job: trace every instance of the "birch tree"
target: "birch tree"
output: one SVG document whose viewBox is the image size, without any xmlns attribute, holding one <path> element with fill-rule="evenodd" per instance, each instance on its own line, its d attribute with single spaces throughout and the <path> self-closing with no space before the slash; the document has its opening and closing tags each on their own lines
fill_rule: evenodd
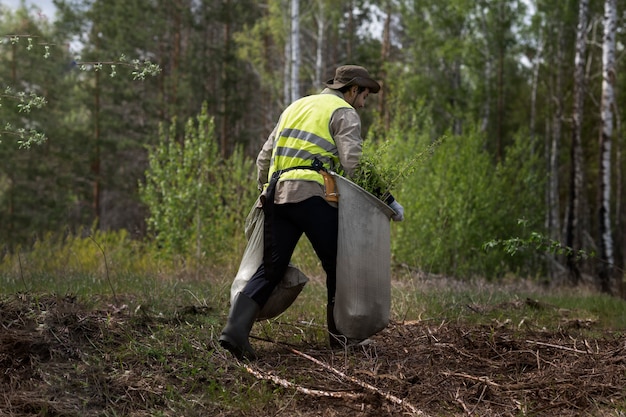
<svg viewBox="0 0 626 417">
<path fill-rule="evenodd" d="M 599 201 L 599 241 L 600 256 L 602 261 L 598 277 L 601 290 L 608 293 L 613 292 L 612 277 L 612 266 L 614 262 L 613 245 L 610 222 L 611 156 L 611 140 L 613 132 L 613 111 L 615 103 L 614 89 L 616 78 L 615 54 L 616 44 L 617 12 L 616 0 L 605 0 L 604 9 L 604 32 L 602 48 L 602 91 L 601 114 L 600 152 L 599 175 Z"/>
<path fill-rule="evenodd" d="M 570 184 L 566 225 L 566 246 L 576 251 L 581 248 L 580 211 L 583 186 L 582 147 L 582 129 L 583 107 L 585 88 L 585 69 L 586 37 L 589 9 L 589 0 L 580 0 L 576 42 L 576 50 L 574 62 L 574 98 L 572 118 L 572 138 L 570 160 Z M 578 284 L 580 277 L 580 271 L 576 262 L 574 254 L 569 254 L 566 260 L 572 284 Z"/>
<path fill-rule="evenodd" d="M 554 241 L 563 242 L 562 215 L 562 208 L 567 207 L 566 202 L 561 199 L 563 185 L 567 186 L 567 181 L 563 181 L 563 148 L 569 148 L 569 144 L 563 145 L 566 128 L 564 121 L 570 118 L 570 111 L 566 111 L 571 99 L 571 91 L 573 84 L 573 73 L 567 63 L 574 60 L 576 28 L 578 20 L 578 10 L 569 6 L 574 2 L 556 4 L 548 0 L 536 2 L 537 12 L 533 17 L 534 31 L 537 47 L 531 51 L 536 53 L 535 59 L 539 59 L 539 65 L 534 68 L 535 73 L 531 98 L 531 138 L 536 137 L 538 143 L 542 134 L 536 126 L 543 122 L 544 126 L 544 145 L 547 179 L 546 188 L 545 226 L 547 235 Z M 551 279 L 561 280 L 566 276 L 557 272 L 567 272 L 563 264 L 565 257 L 554 253 L 546 256 Z M 535 88 L 537 96 L 535 100 Z"/>
<path fill-rule="evenodd" d="M 299 15 L 299 0 L 291 0 L 291 47 L 290 66 L 291 80 L 290 78 L 291 92 L 290 101 L 292 102 L 300 98 L 299 74 L 300 72 L 300 38 Z"/>
<path fill-rule="evenodd" d="M 385 63 L 390 61 L 391 53 L 391 24 L 394 5 L 391 0 L 387 0 L 384 4 L 384 10 L 385 16 L 382 35 L 381 54 L 381 61 Z M 390 114 L 387 108 L 387 101 L 388 89 L 386 85 L 383 85 L 383 87 L 379 93 L 379 106 L 378 110 L 385 130 L 390 130 Z M 383 80 L 387 77 L 386 71 L 383 66 L 383 69 L 380 75 Z"/>
<path fill-rule="evenodd" d="M 325 40 L 324 34 L 327 26 L 325 15 L 325 1 L 316 1 L 317 9 L 315 13 L 315 18 L 317 25 L 316 53 L 315 58 L 315 63 L 313 85 L 319 90 L 322 86 L 322 80 L 324 72 L 324 63 L 323 56 Z"/>
<path fill-rule="evenodd" d="M 559 159 L 561 151 L 564 100 L 563 99 L 563 80 L 564 32 L 563 24 L 560 23 L 556 32 L 557 37 L 556 48 L 556 73 L 554 83 L 554 100 L 556 107 L 552 120 L 551 127 L 551 134 L 546 136 L 546 144 L 549 148 L 548 155 L 548 171 L 549 175 L 548 188 L 547 227 L 550 237 L 555 240 L 560 240 L 560 226 L 559 215 L 560 211 L 559 192 Z M 550 264 L 551 271 L 553 271 L 554 264 Z"/>
</svg>

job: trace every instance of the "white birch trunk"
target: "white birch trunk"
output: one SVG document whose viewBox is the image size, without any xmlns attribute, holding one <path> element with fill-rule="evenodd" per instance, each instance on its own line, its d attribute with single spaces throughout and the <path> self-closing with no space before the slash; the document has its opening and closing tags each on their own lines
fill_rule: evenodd
<svg viewBox="0 0 626 417">
<path fill-rule="evenodd" d="M 550 191 L 550 234 L 553 239 L 558 240 L 560 228 L 559 219 L 559 160 L 561 143 L 563 119 L 563 70 L 561 65 L 557 65 L 556 92 L 557 109 L 553 121 L 552 138 L 550 158 L 550 179 L 549 183 Z M 561 27 L 559 34 L 557 57 L 560 64 L 562 62 L 563 54 L 563 32 Z"/>
<path fill-rule="evenodd" d="M 599 175 L 600 185 L 600 200 L 599 215 L 600 237 L 600 255 L 603 262 L 599 277 L 602 290 L 609 293 L 613 291 L 611 280 L 612 274 L 612 266 L 614 262 L 613 249 L 613 241 L 611 231 L 610 213 L 611 165 L 611 141 L 613 133 L 613 111 L 615 100 L 614 89 L 616 77 L 615 59 L 617 10 L 616 0 L 605 0 L 604 27 L 602 62 L 603 66 L 601 116 L 602 128 L 600 138 L 600 171 Z"/>
<path fill-rule="evenodd" d="M 324 74 L 323 50 L 325 39 L 324 35 L 325 33 L 325 18 L 324 14 L 325 10 L 323 0 L 317 0 L 318 7 L 317 16 L 317 30 L 316 49 L 315 72 L 315 78 L 313 81 L 317 89 L 321 89 L 323 82 L 322 78 Z"/>
<path fill-rule="evenodd" d="M 548 166 L 549 178 L 548 184 L 547 215 L 547 228 L 550 238 L 556 241 L 560 241 L 561 235 L 559 193 L 559 188 L 560 184 L 559 175 L 563 120 L 563 80 L 564 76 L 563 69 L 564 42 L 563 25 L 559 25 L 558 38 L 556 44 L 556 76 L 553 99 L 556 103 L 556 110 L 552 122 L 552 128 L 550 134 L 546 136 L 547 146 L 549 150 Z M 558 263 L 554 262 L 550 264 L 551 277 L 554 277 L 555 267 Z M 539 48 L 538 58 L 543 50 L 543 46 Z M 554 256 L 553 261 L 556 261 L 556 256 Z M 540 65 L 538 62 L 536 68 Z M 538 83 L 536 80 L 535 87 Z M 534 78 L 538 79 L 538 75 Z"/>
<path fill-rule="evenodd" d="M 492 79 L 493 65 L 491 55 L 489 49 L 488 41 L 486 39 L 483 50 L 484 66 L 484 83 L 485 97 L 482 105 L 480 131 L 482 132 L 486 132 L 489 124 L 491 104 L 492 97 L 491 96 L 491 82 L 488 81 Z M 481 19 L 480 21 L 484 38 L 488 39 L 488 34 L 485 11 L 482 7 L 481 10 Z"/>
<path fill-rule="evenodd" d="M 290 91 L 291 83 L 290 84 L 291 76 L 291 38 L 292 37 L 288 36 L 285 43 L 284 56 L 284 67 L 283 82 L 283 86 L 284 108 L 290 103 L 291 95 Z"/>
<path fill-rule="evenodd" d="M 622 208 L 623 171 L 624 167 L 622 150 L 624 145 L 624 139 L 619 112 L 615 111 L 614 115 L 615 119 L 615 134 L 614 134 L 616 146 L 615 147 L 615 173 L 616 177 L 614 190 L 615 188 L 614 202 L 615 206 L 614 229 L 616 232 L 615 241 L 618 243 L 615 245 L 616 261 L 616 265 L 623 267 L 624 260 L 623 253 L 620 253 L 620 249 L 624 247 L 624 232 L 622 228 L 623 220 Z M 618 285 L 623 285 L 619 282 L 618 280 Z M 621 292 L 623 290 L 619 288 Z"/>
<path fill-rule="evenodd" d="M 283 15 L 285 31 L 289 31 L 289 35 L 286 37 L 284 49 L 283 76 L 283 97 L 284 103 L 283 108 L 290 104 L 291 98 L 291 63 L 292 47 L 291 43 L 292 41 L 291 30 L 292 32 L 291 14 L 289 6 L 291 0 L 282 0 L 280 5 L 284 5 L 288 12 L 286 15 Z"/>
<path fill-rule="evenodd" d="M 536 121 L 536 108 L 539 74 L 539 70 L 543 57 L 543 50 L 544 44 L 543 39 L 543 33 L 538 42 L 536 54 L 533 64 L 533 73 L 531 91 L 531 103 L 530 126 L 530 136 L 531 142 L 534 142 L 535 135 Z"/>
<path fill-rule="evenodd" d="M 299 78 L 300 58 L 300 46 L 299 37 L 300 33 L 299 22 L 299 0 L 291 0 L 291 79 L 291 103 L 299 98 L 300 98 Z"/>
<path fill-rule="evenodd" d="M 586 30 L 588 22 L 589 0 L 579 0 L 579 13 L 577 29 L 574 77 L 574 105 L 572 117 L 573 126 L 571 150 L 570 190 L 568 202 L 566 225 L 566 245 L 575 251 L 580 250 L 581 245 L 580 214 L 581 200 L 583 185 L 581 122 L 583 115 L 583 102 L 585 90 L 585 65 L 586 43 Z M 567 262 L 571 280 L 573 284 L 578 284 L 580 277 L 580 272 L 575 261 L 575 255 L 570 255 Z"/>
</svg>

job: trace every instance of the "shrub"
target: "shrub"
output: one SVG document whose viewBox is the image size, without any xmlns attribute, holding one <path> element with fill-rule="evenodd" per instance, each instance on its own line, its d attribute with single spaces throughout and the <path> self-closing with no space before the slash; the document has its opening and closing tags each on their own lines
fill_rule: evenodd
<svg viewBox="0 0 626 417">
<path fill-rule="evenodd" d="M 491 240 L 510 236 L 518 232 L 518 219 L 525 218 L 531 230 L 541 229 L 543 185 L 538 168 L 538 158 L 530 153 L 526 140 L 518 140 L 508 151 L 508 156 L 502 164 L 495 164 L 484 150 L 484 138 L 479 132 L 472 132 L 463 136 L 451 136 L 433 153 L 433 157 L 425 160 L 417 166 L 415 172 L 404 181 L 396 196 L 405 208 L 405 221 L 394 228 L 393 251 L 396 260 L 428 271 L 459 276 L 477 276 L 496 277 L 508 272 L 535 274 L 542 266 L 535 254 L 525 254 L 514 258 L 502 252 L 483 250 L 484 243 Z M 393 153 L 398 161 L 412 154 L 407 149 L 423 149 L 430 140 L 424 136 L 415 135 L 407 140 L 394 142 Z"/>
<path fill-rule="evenodd" d="M 195 120 L 191 119 L 185 125 L 184 141 L 178 143 L 174 122 L 167 135 L 162 128 L 160 135 L 160 143 L 149 151 L 149 168 L 146 174 L 145 184 L 140 184 L 140 197 L 149 209 L 148 226 L 158 246 L 164 255 L 171 256 L 177 255 L 186 256 L 192 255 L 196 259 L 218 263 L 232 258 L 234 253 L 238 255 L 244 242 L 243 223 L 257 193 L 253 179 L 253 161 L 243 155 L 239 148 L 228 158 L 224 159 L 220 155 L 215 137 L 213 120 L 208 117 L 206 104 Z"/>
</svg>

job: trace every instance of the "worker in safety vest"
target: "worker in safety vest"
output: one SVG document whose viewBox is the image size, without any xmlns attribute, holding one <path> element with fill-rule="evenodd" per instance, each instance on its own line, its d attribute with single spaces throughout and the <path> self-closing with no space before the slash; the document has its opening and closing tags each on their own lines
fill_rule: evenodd
<svg viewBox="0 0 626 417">
<path fill-rule="evenodd" d="M 365 106 L 366 97 L 380 91 L 380 86 L 362 66 L 346 65 L 337 68 L 334 77 L 325 84 L 326 88 L 319 94 L 304 97 L 294 102 L 284 110 L 276 126 L 266 141 L 257 158 L 259 188 L 263 191 L 260 199 L 265 212 L 264 261 L 240 293 L 236 295 L 229 312 L 228 321 L 219 339 L 221 345 L 239 358 L 255 359 L 256 355 L 249 342 L 249 333 L 258 314 L 284 275 L 294 250 L 303 233 L 308 237 L 326 273 L 327 298 L 327 322 L 331 347 L 340 346 L 338 335 L 333 316 L 336 281 L 336 269 L 338 226 L 337 200 L 329 188 L 333 185 L 325 181 L 324 175 L 331 170 L 350 178 L 356 169 L 362 154 L 361 120 L 356 110 Z M 391 218 L 396 221 L 403 220 L 404 208 L 392 197 L 385 202 L 397 213 Z"/>
</svg>

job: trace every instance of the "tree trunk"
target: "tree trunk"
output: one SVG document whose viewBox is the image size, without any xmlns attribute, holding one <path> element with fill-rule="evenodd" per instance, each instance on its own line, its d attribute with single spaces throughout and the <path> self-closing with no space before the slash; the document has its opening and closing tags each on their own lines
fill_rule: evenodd
<svg viewBox="0 0 626 417">
<path fill-rule="evenodd" d="M 291 96 L 290 90 L 291 84 L 290 79 L 291 81 L 291 43 L 292 39 L 291 36 L 287 36 L 286 39 L 284 48 L 283 85 L 283 97 L 284 103 L 283 107 L 285 107 L 289 104 Z M 291 28 L 291 24 L 287 18 L 287 23 L 286 28 Z M 289 17 L 291 16 L 289 13 Z"/>
<path fill-rule="evenodd" d="M 96 83 L 95 81 L 94 104 L 94 151 L 93 160 L 91 164 L 91 169 L 93 176 L 93 213 L 95 221 L 95 226 L 98 230 L 100 223 L 100 200 L 101 176 L 100 169 L 101 165 L 100 160 L 100 71 L 95 71 Z"/>
<path fill-rule="evenodd" d="M 555 86 L 555 94 L 556 110 L 553 119 L 551 137 L 551 147 L 549 155 L 549 170 L 548 226 L 549 235 L 552 240 L 559 241 L 561 237 L 560 232 L 561 228 L 560 223 L 559 187 L 560 183 L 559 178 L 559 158 L 561 150 L 562 131 L 563 123 L 563 70 L 564 40 L 563 25 L 559 25 L 556 58 L 557 62 Z"/>
<path fill-rule="evenodd" d="M 580 211 L 583 186 L 582 147 L 581 137 L 582 133 L 581 123 L 583 115 L 583 103 L 585 87 L 585 79 L 586 29 L 588 20 L 589 0 L 580 0 L 577 30 L 574 77 L 574 105 L 572 117 L 572 139 L 570 157 L 570 185 L 566 223 L 566 246 L 572 249 L 574 253 L 570 253 L 567 257 L 567 264 L 571 281 L 575 286 L 580 280 L 580 271 L 576 259 L 575 252 L 581 249 Z"/>
<path fill-rule="evenodd" d="M 598 277 L 601 290 L 607 293 L 613 293 L 612 273 L 614 261 L 613 250 L 613 241 L 611 232 L 610 209 L 610 196 L 611 186 L 610 182 L 611 172 L 611 140 L 613 133 L 613 110 L 615 101 L 614 88 L 616 77 L 615 59 L 616 29 L 617 14 L 616 7 L 616 0 L 605 0 L 603 49 L 602 60 L 603 67 L 601 117 L 602 126 L 600 135 L 599 194 L 600 201 L 599 208 L 599 244 L 601 264 Z"/>
<path fill-rule="evenodd" d="M 101 70 L 95 70 L 94 103 L 94 152 L 91 166 L 93 178 L 93 203 L 92 205 L 94 217 L 94 224 L 96 229 L 99 229 L 100 224 L 101 204 L 101 154 L 100 147 L 101 137 L 100 114 L 100 76 Z M 96 49 L 98 49 L 98 43 L 96 43 Z"/>
<path fill-rule="evenodd" d="M 504 40 L 499 38 L 498 43 L 498 58 L 497 81 L 497 106 L 496 113 L 497 111 L 496 120 L 497 124 L 496 129 L 496 160 L 501 163 L 503 156 L 503 129 L 504 107 L 504 69 L 505 49 Z M 503 30 L 501 36 L 503 36 L 504 32 L 502 25 L 504 18 L 503 2 L 499 3 L 498 11 L 499 27 Z"/>
<path fill-rule="evenodd" d="M 220 146 L 221 156 L 226 158 L 228 154 L 228 140 L 229 134 L 228 130 L 230 124 L 228 111 L 229 105 L 228 75 L 227 73 L 229 64 L 227 56 L 230 54 L 230 42 L 231 32 L 230 19 L 228 19 L 223 26 L 224 61 L 222 64 L 222 77 L 223 83 L 222 90 L 221 113 Z"/>
<path fill-rule="evenodd" d="M 352 0 L 349 0 L 348 3 L 347 31 L 346 56 L 348 62 L 352 62 L 352 50 L 353 46 L 354 34 L 355 29 L 354 28 L 355 24 L 354 19 L 354 5 Z"/>
<path fill-rule="evenodd" d="M 291 103 L 299 98 L 300 98 L 299 78 L 300 58 L 300 44 L 299 39 L 300 35 L 299 20 L 299 0 L 291 0 L 291 79 L 290 81 L 291 85 Z"/>
<path fill-rule="evenodd" d="M 624 255 L 623 251 L 624 245 L 624 232 L 622 231 L 623 217 L 622 209 L 623 169 L 624 168 L 622 151 L 624 144 L 623 132 L 621 126 L 621 121 L 619 112 L 615 110 L 615 128 L 616 156 L 615 154 L 616 162 L 615 207 L 615 252 L 615 270 L 624 270 Z M 618 279 L 617 284 L 620 295 L 626 298 L 624 281 Z"/>
<path fill-rule="evenodd" d="M 384 63 L 389 62 L 391 47 L 391 37 L 390 33 L 391 29 L 391 20 L 392 10 L 391 1 L 387 0 L 385 3 L 385 10 L 386 16 L 383 28 L 381 55 L 381 61 Z M 379 111 L 385 131 L 390 130 L 390 116 L 386 105 L 387 93 L 386 88 L 382 88 L 379 94 Z M 383 68 L 383 72 L 380 74 L 383 81 L 386 79 L 386 72 Z"/>
<path fill-rule="evenodd" d="M 491 82 L 488 81 L 492 79 L 493 67 L 492 55 L 489 50 L 488 42 L 485 42 L 483 51 L 484 71 L 484 97 L 481 114 L 481 121 L 480 128 L 481 132 L 487 132 L 491 115 L 492 95 Z M 481 7 L 481 17 L 480 21 L 483 33 L 483 36 L 487 37 L 489 32 L 487 28 L 485 9 Z"/>
<path fill-rule="evenodd" d="M 316 50 L 315 69 L 314 73 L 315 75 L 313 82 L 317 89 L 321 89 L 323 83 L 324 69 L 323 54 L 324 50 L 325 36 L 324 36 L 326 24 L 325 19 L 325 9 L 323 0 L 318 0 L 317 28 Z"/>
<path fill-rule="evenodd" d="M 529 129 L 531 143 L 533 143 L 535 139 L 536 133 L 536 117 L 537 101 L 537 97 L 539 78 L 539 70 L 543 56 L 543 40 L 541 35 L 537 47 L 535 58 L 533 64 L 533 75 L 531 89 L 531 106 Z"/>
</svg>

